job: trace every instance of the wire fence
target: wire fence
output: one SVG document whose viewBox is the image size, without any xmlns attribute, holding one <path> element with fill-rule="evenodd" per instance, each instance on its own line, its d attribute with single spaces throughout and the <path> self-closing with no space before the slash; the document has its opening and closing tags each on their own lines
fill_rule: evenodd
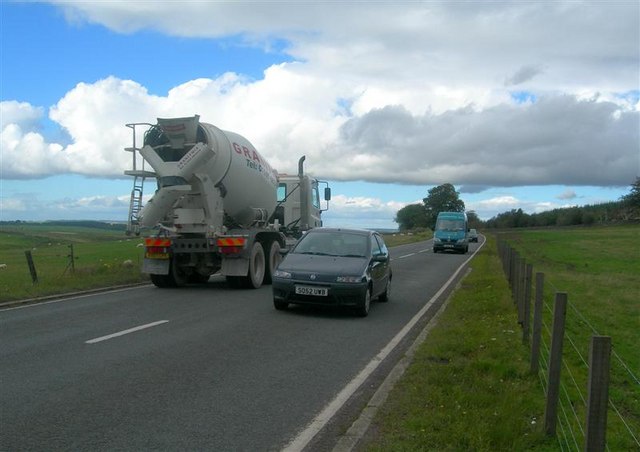
<svg viewBox="0 0 640 452">
<path fill-rule="evenodd" d="M 0 302 L 38 297 L 101 287 L 108 287 L 140 282 L 147 279 L 140 271 L 144 248 L 139 247 L 139 240 L 110 240 L 112 241 L 68 243 L 47 243 L 25 249 L 17 246 L 0 250 Z"/>
<path fill-rule="evenodd" d="M 498 249 L 505 273 L 512 289 L 525 344 L 531 343 L 532 355 L 532 372 L 537 373 L 547 400 L 545 422 L 554 424 L 544 426 L 547 433 L 556 436 L 560 450 L 640 450 L 640 414 L 636 410 L 640 396 L 640 378 L 625 358 L 609 343 L 610 359 L 604 360 L 607 370 L 604 378 L 593 377 L 593 372 L 599 361 L 593 356 L 594 343 L 603 337 L 588 316 L 544 274 L 536 273 L 536 303 L 534 315 L 533 338 L 530 337 L 530 308 L 532 294 L 532 265 L 527 263 L 505 240 L 498 240 Z M 554 357 L 552 343 L 560 337 L 560 357 Z M 599 411 L 593 408 L 598 397 L 604 396 L 604 408 Z M 558 294 L 564 294 L 564 311 L 558 311 Z M 567 319 L 562 321 L 562 328 L 556 331 L 556 322 L 559 312 Z M 553 371 L 554 359 L 558 359 L 557 378 Z M 550 404 L 549 396 L 557 398 Z M 541 325 L 538 332 L 536 328 L 537 321 Z"/>
</svg>

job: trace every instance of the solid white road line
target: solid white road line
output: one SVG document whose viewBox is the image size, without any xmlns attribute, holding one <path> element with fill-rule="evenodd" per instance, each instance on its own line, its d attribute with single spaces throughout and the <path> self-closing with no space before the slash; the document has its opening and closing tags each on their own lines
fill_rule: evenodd
<svg viewBox="0 0 640 452">
<path fill-rule="evenodd" d="M 149 328 L 153 327 L 169 322 L 169 320 L 163 320 L 143 325 L 132 328 L 115 333 L 108 335 L 88 340 L 84 343 L 91 344 L 97 343 L 103 341 L 104 341 L 138 331 Z"/>
</svg>

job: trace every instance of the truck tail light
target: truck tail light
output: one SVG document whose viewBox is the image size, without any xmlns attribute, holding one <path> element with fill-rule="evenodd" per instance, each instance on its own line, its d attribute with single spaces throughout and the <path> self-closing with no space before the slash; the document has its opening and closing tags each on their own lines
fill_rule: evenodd
<svg viewBox="0 0 640 452">
<path fill-rule="evenodd" d="M 150 258 L 161 259 L 165 259 L 169 258 L 171 243 L 171 239 L 145 238 L 145 257 Z"/>
<path fill-rule="evenodd" d="M 246 244 L 246 237 L 221 237 L 217 239 L 217 243 L 218 249 L 221 254 L 228 255 L 237 254 L 241 253 L 244 249 Z"/>
<path fill-rule="evenodd" d="M 167 248 L 171 246 L 171 239 L 149 238 L 145 238 L 145 247 L 167 247 Z"/>
</svg>

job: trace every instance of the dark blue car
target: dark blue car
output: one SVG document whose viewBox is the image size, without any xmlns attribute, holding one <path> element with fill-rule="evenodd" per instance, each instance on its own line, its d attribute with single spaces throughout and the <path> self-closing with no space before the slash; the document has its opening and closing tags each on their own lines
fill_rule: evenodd
<svg viewBox="0 0 640 452">
<path fill-rule="evenodd" d="M 392 275 L 389 252 L 381 235 L 374 231 L 353 229 L 317 228 L 306 233 L 280 263 L 272 276 L 272 284 L 274 307 L 279 310 L 286 309 L 290 303 L 331 306 L 342 306 L 354 308 L 358 316 L 368 316 L 371 300 L 388 301 L 390 295 Z"/>
</svg>

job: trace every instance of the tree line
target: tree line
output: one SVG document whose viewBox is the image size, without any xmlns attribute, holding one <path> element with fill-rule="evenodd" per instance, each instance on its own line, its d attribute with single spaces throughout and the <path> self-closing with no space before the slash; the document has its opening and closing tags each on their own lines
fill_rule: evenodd
<svg viewBox="0 0 640 452">
<path fill-rule="evenodd" d="M 467 212 L 470 228 L 507 228 L 530 227 L 586 225 L 633 221 L 640 221 L 640 176 L 631 186 L 630 193 L 623 196 L 617 201 L 579 207 L 560 208 L 538 213 L 528 214 L 521 209 L 513 209 L 507 212 L 501 213 L 486 221 L 482 221 L 472 210 Z M 466 207 L 452 184 L 447 183 L 428 190 L 428 195 L 424 198 L 422 203 L 407 205 L 398 211 L 394 220 L 398 224 L 400 231 L 426 229 L 433 229 L 439 211 L 464 211 Z"/>
</svg>

